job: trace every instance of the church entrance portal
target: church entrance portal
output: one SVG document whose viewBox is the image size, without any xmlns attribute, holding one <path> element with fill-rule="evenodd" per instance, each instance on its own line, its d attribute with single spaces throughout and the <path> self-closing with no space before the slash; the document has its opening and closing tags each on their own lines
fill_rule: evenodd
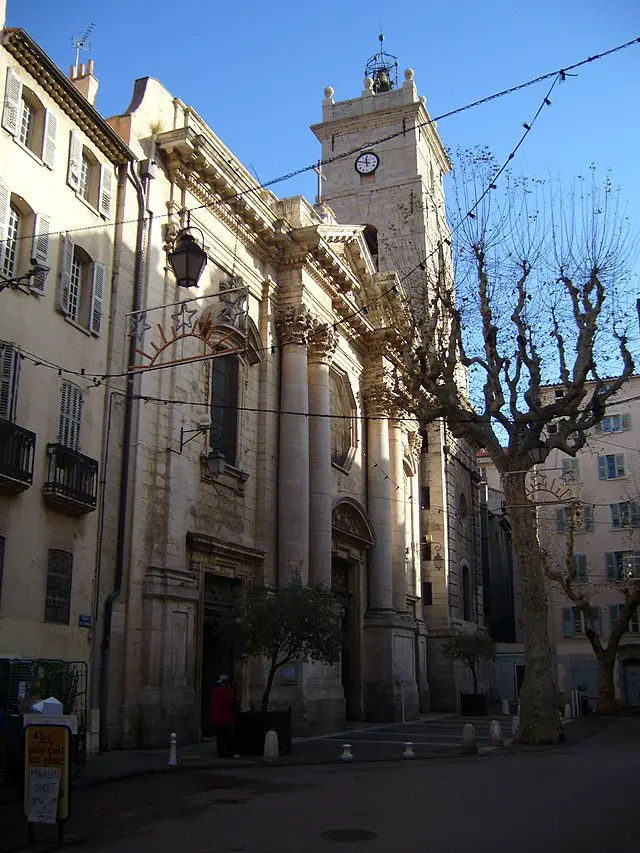
<svg viewBox="0 0 640 853">
<path fill-rule="evenodd" d="M 200 706 L 201 710 L 201 728 L 204 736 L 210 736 L 214 733 L 210 718 L 210 696 L 219 676 L 225 674 L 234 682 L 236 655 L 230 632 L 224 630 L 226 621 L 233 618 L 235 612 L 236 598 L 240 588 L 240 582 L 234 579 L 220 577 L 205 572 L 204 583 L 204 600 L 202 634 L 202 661 Z"/>
</svg>

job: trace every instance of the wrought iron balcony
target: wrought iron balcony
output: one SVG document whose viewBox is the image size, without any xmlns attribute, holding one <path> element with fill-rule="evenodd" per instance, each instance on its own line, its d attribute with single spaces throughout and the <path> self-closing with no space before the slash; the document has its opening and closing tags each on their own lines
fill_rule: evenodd
<svg viewBox="0 0 640 853">
<path fill-rule="evenodd" d="M 98 462 L 59 443 L 47 444 L 48 468 L 47 479 L 43 487 L 43 494 L 47 503 L 76 514 L 85 514 L 95 510 L 97 497 Z"/>
<path fill-rule="evenodd" d="M 13 492 L 20 492 L 26 489 L 32 484 L 36 435 L 32 432 L 6 420 L 0 419 L 0 489 Z"/>
</svg>

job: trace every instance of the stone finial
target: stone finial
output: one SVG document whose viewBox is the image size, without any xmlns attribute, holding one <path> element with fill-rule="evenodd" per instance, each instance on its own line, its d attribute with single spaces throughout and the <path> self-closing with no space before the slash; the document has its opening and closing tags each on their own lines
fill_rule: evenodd
<svg viewBox="0 0 640 853">
<path fill-rule="evenodd" d="M 331 86 L 327 86 L 324 90 L 325 97 L 324 102 L 326 104 L 334 104 L 334 90 Z"/>
<path fill-rule="evenodd" d="M 426 103 L 427 101 L 426 96 L 422 95 L 419 99 L 422 104 L 426 107 Z"/>
<path fill-rule="evenodd" d="M 404 76 L 406 81 L 410 82 L 414 82 L 415 73 L 413 69 L 411 68 L 407 68 L 404 72 Z"/>
<path fill-rule="evenodd" d="M 372 77 L 366 76 L 363 81 L 364 89 L 362 93 L 363 96 L 370 96 L 374 95 L 374 81 Z"/>
</svg>

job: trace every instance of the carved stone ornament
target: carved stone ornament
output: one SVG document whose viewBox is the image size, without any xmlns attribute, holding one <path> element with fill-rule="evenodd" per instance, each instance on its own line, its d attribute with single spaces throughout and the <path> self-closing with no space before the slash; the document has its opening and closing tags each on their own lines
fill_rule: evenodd
<svg viewBox="0 0 640 853">
<path fill-rule="evenodd" d="M 318 322 L 304 305 L 297 305 L 295 306 L 289 306 L 278 311 L 276 317 L 276 325 L 282 344 L 298 344 L 307 345 L 310 333 L 316 330 L 320 326 Z"/>
<path fill-rule="evenodd" d="M 327 324 L 321 324 L 311 333 L 308 340 L 309 354 L 309 360 L 330 362 L 336 349 L 338 337 L 333 327 Z"/>
<path fill-rule="evenodd" d="M 339 531 L 357 539 L 370 545 L 374 544 L 374 540 L 365 520 L 355 507 L 346 502 L 338 504 L 334 509 L 332 513 L 332 526 L 335 531 Z"/>
<path fill-rule="evenodd" d="M 373 384 L 364 388 L 362 396 L 367 415 L 388 416 L 394 416 L 398 414 L 397 407 L 397 400 L 391 389 L 382 384 Z"/>
</svg>

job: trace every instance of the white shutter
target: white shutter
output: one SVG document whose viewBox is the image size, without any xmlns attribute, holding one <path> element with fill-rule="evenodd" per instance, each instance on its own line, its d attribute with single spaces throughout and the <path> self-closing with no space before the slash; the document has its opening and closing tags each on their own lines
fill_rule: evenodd
<svg viewBox="0 0 640 853">
<path fill-rule="evenodd" d="M 12 343 L 0 342 L 0 419 L 11 421 L 15 420 L 20 362 L 19 352 Z"/>
<path fill-rule="evenodd" d="M 93 266 L 92 277 L 92 283 L 91 304 L 89 322 L 90 331 L 96 336 L 100 335 L 103 301 L 104 297 L 105 267 L 102 263 L 95 262 Z"/>
<path fill-rule="evenodd" d="M 98 207 L 101 214 L 108 218 L 110 217 L 112 204 L 114 176 L 113 172 L 109 166 L 101 165 L 100 170 L 100 188 L 99 203 Z"/>
<path fill-rule="evenodd" d="M 0 271 L 3 267 L 9 214 L 10 198 L 10 193 L 8 185 L 0 178 Z"/>
<path fill-rule="evenodd" d="M 22 85 L 20 80 L 16 73 L 12 68 L 8 68 L 7 73 L 4 103 L 2 118 L 2 125 L 11 135 L 16 135 L 18 131 L 21 115 L 21 103 Z"/>
<path fill-rule="evenodd" d="M 48 260 L 49 250 L 51 218 L 43 214 L 36 214 L 35 221 L 34 234 L 32 244 L 31 258 L 33 262 L 49 266 Z M 30 280 L 30 288 L 39 293 L 44 293 L 44 288 L 47 276 L 47 272 L 32 276 Z"/>
<path fill-rule="evenodd" d="M 615 459 L 616 477 L 620 478 L 625 476 L 624 454 L 616 454 Z"/>
<path fill-rule="evenodd" d="M 68 315 L 70 311 L 70 296 L 72 267 L 74 251 L 74 244 L 72 239 L 67 236 L 63 238 L 62 253 L 62 261 L 58 292 L 58 305 L 59 309 L 64 315 Z"/>
<path fill-rule="evenodd" d="M 82 157 L 82 141 L 78 134 L 71 130 L 70 139 L 69 156 L 67 182 L 73 189 L 77 191 L 80 185 L 80 177 Z"/>
<path fill-rule="evenodd" d="M 44 132 L 43 137 L 42 160 L 49 168 L 53 169 L 55 164 L 56 141 L 58 122 L 56 115 L 50 110 L 45 110 Z"/>
<path fill-rule="evenodd" d="M 579 528 L 583 531 L 593 531 L 593 507 L 590 505 L 583 505 L 582 510 L 582 523 Z"/>
<path fill-rule="evenodd" d="M 83 396 L 80 388 L 69 382 L 64 381 L 62 384 L 58 439 L 61 444 L 73 450 L 80 451 L 80 438 L 83 404 Z"/>
<path fill-rule="evenodd" d="M 629 430 L 631 427 L 631 418 L 629 414 L 624 414 L 621 416 L 622 426 L 622 430 Z"/>
</svg>

